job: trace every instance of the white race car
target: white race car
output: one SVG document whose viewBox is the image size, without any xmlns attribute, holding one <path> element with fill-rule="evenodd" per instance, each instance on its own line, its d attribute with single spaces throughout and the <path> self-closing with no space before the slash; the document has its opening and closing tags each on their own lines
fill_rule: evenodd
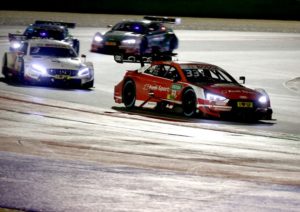
<svg viewBox="0 0 300 212">
<path fill-rule="evenodd" d="M 86 62 L 86 56 L 82 54 L 81 59 L 71 45 L 65 42 L 47 39 L 34 39 L 30 40 L 22 41 L 22 46 L 18 52 L 7 52 L 4 54 L 2 66 L 2 73 L 7 80 L 13 79 L 17 79 L 23 82 L 29 82 L 43 84 L 61 84 L 81 86 L 81 87 L 88 88 L 93 87 L 94 81 L 94 73 L 93 64 L 90 62 Z"/>
</svg>

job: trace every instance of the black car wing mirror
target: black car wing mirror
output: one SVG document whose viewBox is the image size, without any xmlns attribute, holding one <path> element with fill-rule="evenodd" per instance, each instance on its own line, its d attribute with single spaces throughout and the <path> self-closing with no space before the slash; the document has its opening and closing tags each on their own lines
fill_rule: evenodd
<svg viewBox="0 0 300 212">
<path fill-rule="evenodd" d="M 81 54 L 81 58 L 85 59 L 84 60 L 85 63 L 86 61 L 86 55 L 85 54 Z"/>
<path fill-rule="evenodd" d="M 245 76 L 241 76 L 240 75 L 239 80 L 242 81 L 242 84 L 245 84 L 245 80 L 246 80 Z"/>
</svg>

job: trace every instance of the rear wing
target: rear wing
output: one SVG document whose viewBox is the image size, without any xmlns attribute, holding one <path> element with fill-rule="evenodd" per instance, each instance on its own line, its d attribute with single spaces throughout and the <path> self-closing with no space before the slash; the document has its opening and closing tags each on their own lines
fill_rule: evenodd
<svg viewBox="0 0 300 212">
<path fill-rule="evenodd" d="M 69 28 L 75 28 L 76 26 L 76 24 L 75 23 L 65 22 L 50 21 L 36 20 L 34 24 L 38 25 L 47 24 L 45 25 L 50 25 L 63 26 Z"/>
<path fill-rule="evenodd" d="M 145 21 L 146 20 L 155 21 L 166 23 L 176 24 L 180 24 L 181 22 L 181 18 L 164 17 L 154 16 L 144 16 Z"/>
<path fill-rule="evenodd" d="M 146 55 L 140 56 L 142 55 L 130 56 L 126 56 L 121 54 L 117 55 L 119 54 L 114 55 L 114 58 L 115 62 L 120 63 L 141 63 L 141 66 L 144 66 L 145 63 L 150 63 L 153 61 L 171 61 L 174 59 L 171 57 L 177 56 L 177 53 L 158 53 L 154 54 Z"/>
<path fill-rule="evenodd" d="M 22 35 L 23 34 L 18 34 L 8 33 L 8 38 L 10 42 L 13 41 L 22 41 L 26 40 L 26 36 Z"/>
</svg>

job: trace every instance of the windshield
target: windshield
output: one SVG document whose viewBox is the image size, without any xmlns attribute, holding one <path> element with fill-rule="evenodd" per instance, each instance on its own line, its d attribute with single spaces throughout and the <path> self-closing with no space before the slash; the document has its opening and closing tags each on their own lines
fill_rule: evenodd
<svg viewBox="0 0 300 212">
<path fill-rule="evenodd" d="M 199 67 L 196 66 L 192 67 L 184 67 L 183 71 L 188 81 L 194 83 L 237 83 L 237 81 L 230 75 L 225 71 L 217 67 L 209 66 L 205 67 L 197 66 Z"/>
<path fill-rule="evenodd" d="M 57 40 L 63 40 L 65 37 L 64 31 L 60 30 L 50 29 L 32 28 L 28 28 L 24 33 L 25 37 L 26 35 L 28 39 L 29 39 L 37 37 L 40 38 L 51 38 Z"/>
<path fill-rule="evenodd" d="M 132 32 L 141 34 L 145 34 L 146 32 L 146 27 L 141 23 L 140 23 L 122 22 L 124 23 L 120 23 L 116 25 L 112 28 L 112 30 L 117 31 L 121 31 Z"/>
<path fill-rule="evenodd" d="M 72 57 L 77 57 L 77 55 L 75 51 L 71 48 L 52 47 L 42 47 L 38 46 L 40 47 L 31 47 L 30 50 L 30 55 L 35 56 L 41 56 L 58 57 L 63 57 L 67 58 Z"/>
</svg>

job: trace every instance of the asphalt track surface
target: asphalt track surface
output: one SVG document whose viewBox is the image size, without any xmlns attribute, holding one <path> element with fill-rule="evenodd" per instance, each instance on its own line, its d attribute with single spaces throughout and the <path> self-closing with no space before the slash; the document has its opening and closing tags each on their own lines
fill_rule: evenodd
<svg viewBox="0 0 300 212">
<path fill-rule="evenodd" d="M 87 54 L 87 59 L 94 62 L 96 73 L 95 88 L 88 90 L 57 88 L 16 84 L 7 84 L 3 79 L 0 83 L 0 130 L 0 168 L 0 207 L 32 211 L 239 211 L 300 211 L 300 155 L 299 98 L 300 34 L 292 32 L 265 32 L 194 30 L 178 29 L 176 32 L 180 38 L 179 59 L 202 61 L 216 64 L 227 70 L 236 78 L 241 75 L 246 76 L 246 85 L 250 87 L 258 87 L 266 89 L 270 95 L 274 112 L 274 120 L 250 124 L 206 119 L 187 119 L 176 114 L 160 114 L 147 110 L 138 110 L 130 114 L 120 105 L 114 103 L 112 97 L 113 87 L 123 76 L 124 70 L 137 68 L 139 64 L 118 64 L 113 61 L 111 56 L 89 53 L 89 45 L 95 31 L 104 31 L 106 28 L 78 27 L 72 32 L 82 43 L 81 53 Z M 5 35 L 25 26 L 2 25 L 0 31 L 0 55 L 9 47 Z"/>
</svg>

